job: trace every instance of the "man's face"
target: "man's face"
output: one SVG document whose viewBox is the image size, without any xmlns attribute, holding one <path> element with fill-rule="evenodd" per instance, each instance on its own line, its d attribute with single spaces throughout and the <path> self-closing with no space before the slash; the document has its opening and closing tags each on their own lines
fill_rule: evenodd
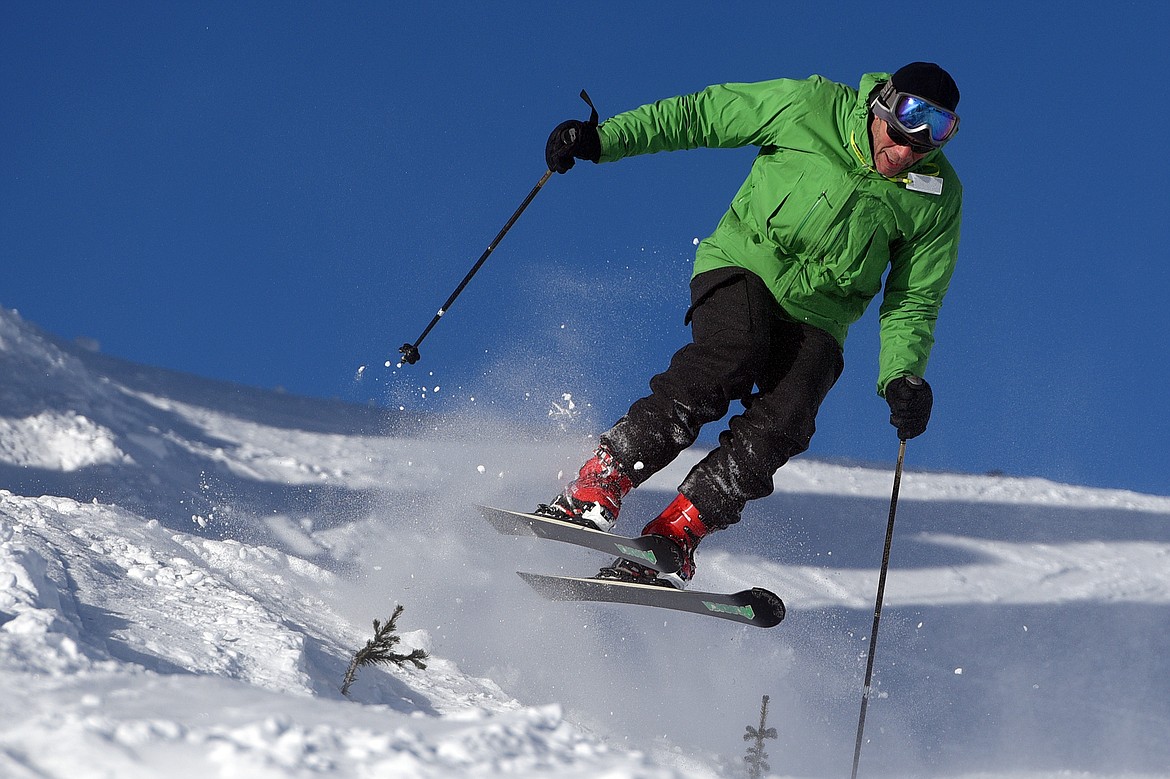
<svg viewBox="0 0 1170 779">
<path fill-rule="evenodd" d="M 872 138 L 874 166 L 881 175 L 888 177 L 893 177 L 908 169 L 921 160 L 927 154 L 914 152 L 909 146 L 902 146 L 895 143 L 889 136 L 887 122 L 875 116 L 872 118 L 870 132 Z"/>
</svg>

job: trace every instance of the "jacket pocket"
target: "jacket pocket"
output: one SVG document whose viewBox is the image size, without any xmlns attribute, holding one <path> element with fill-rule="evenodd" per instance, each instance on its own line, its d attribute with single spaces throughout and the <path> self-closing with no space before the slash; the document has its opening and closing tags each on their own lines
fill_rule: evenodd
<svg viewBox="0 0 1170 779">
<path fill-rule="evenodd" d="M 824 160 L 806 154 L 790 153 L 780 160 L 772 161 L 761 170 L 764 175 L 757 190 L 753 194 L 762 201 L 756 207 L 767 210 L 763 217 L 767 238 L 786 254 L 810 256 L 823 252 L 856 185 L 841 170 Z"/>
<path fill-rule="evenodd" d="M 827 280 L 842 290 L 864 295 L 868 299 L 880 291 L 882 277 L 889 263 L 892 214 L 886 206 L 874 198 L 862 196 L 856 199 L 851 208 L 844 209 L 823 248 L 822 262 Z"/>
</svg>

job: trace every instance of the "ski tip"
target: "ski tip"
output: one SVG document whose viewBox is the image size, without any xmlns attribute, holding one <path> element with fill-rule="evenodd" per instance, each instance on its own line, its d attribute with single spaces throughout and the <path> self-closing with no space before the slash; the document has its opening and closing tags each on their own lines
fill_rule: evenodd
<svg viewBox="0 0 1170 779">
<path fill-rule="evenodd" d="M 662 573 L 675 573 L 681 569 L 684 561 L 685 554 L 681 546 L 671 539 L 660 535 L 644 535 L 635 539 L 644 546 L 646 551 L 630 553 L 619 545 L 618 551 L 625 557 L 637 563 L 648 565 Z M 652 556 L 646 557 L 649 552 Z"/>
<path fill-rule="evenodd" d="M 786 607 L 782 599 L 774 593 L 764 588 L 754 587 L 750 592 L 760 601 L 768 605 L 768 613 L 759 615 L 755 624 L 761 627 L 773 627 L 781 623 L 786 615 Z"/>
</svg>

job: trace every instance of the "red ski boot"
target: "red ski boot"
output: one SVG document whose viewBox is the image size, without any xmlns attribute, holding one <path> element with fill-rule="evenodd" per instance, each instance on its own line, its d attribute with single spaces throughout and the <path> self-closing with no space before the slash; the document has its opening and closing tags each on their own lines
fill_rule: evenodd
<svg viewBox="0 0 1170 779">
<path fill-rule="evenodd" d="M 653 584 L 683 589 L 695 572 L 694 552 L 700 541 L 710 531 L 701 519 L 697 509 L 688 498 L 680 493 L 661 514 L 644 527 L 642 535 L 660 535 L 669 538 L 679 545 L 683 551 L 683 563 L 679 571 L 672 573 L 662 573 L 628 560 L 618 558 L 611 566 L 601 569 L 598 578 L 615 578 L 638 583 Z"/>
<path fill-rule="evenodd" d="M 575 523 L 607 532 L 616 524 L 622 500 L 632 488 L 632 481 L 622 470 L 608 449 L 599 446 L 592 458 L 582 466 L 576 479 L 571 482 L 548 504 L 541 504 L 535 513 L 542 515 Z"/>
</svg>

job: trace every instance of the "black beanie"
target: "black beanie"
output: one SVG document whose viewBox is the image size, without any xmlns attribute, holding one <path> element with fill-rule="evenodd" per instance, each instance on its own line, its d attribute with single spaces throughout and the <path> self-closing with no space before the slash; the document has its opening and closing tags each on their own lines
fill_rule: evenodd
<svg viewBox="0 0 1170 779">
<path fill-rule="evenodd" d="M 913 62 L 901 68 L 894 73 L 891 80 L 897 91 L 914 95 L 928 100 L 952 111 L 956 110 L 960 95 L 957 85 L 949 73 L 936 64 L 924 62 Z"/>
</svg>

